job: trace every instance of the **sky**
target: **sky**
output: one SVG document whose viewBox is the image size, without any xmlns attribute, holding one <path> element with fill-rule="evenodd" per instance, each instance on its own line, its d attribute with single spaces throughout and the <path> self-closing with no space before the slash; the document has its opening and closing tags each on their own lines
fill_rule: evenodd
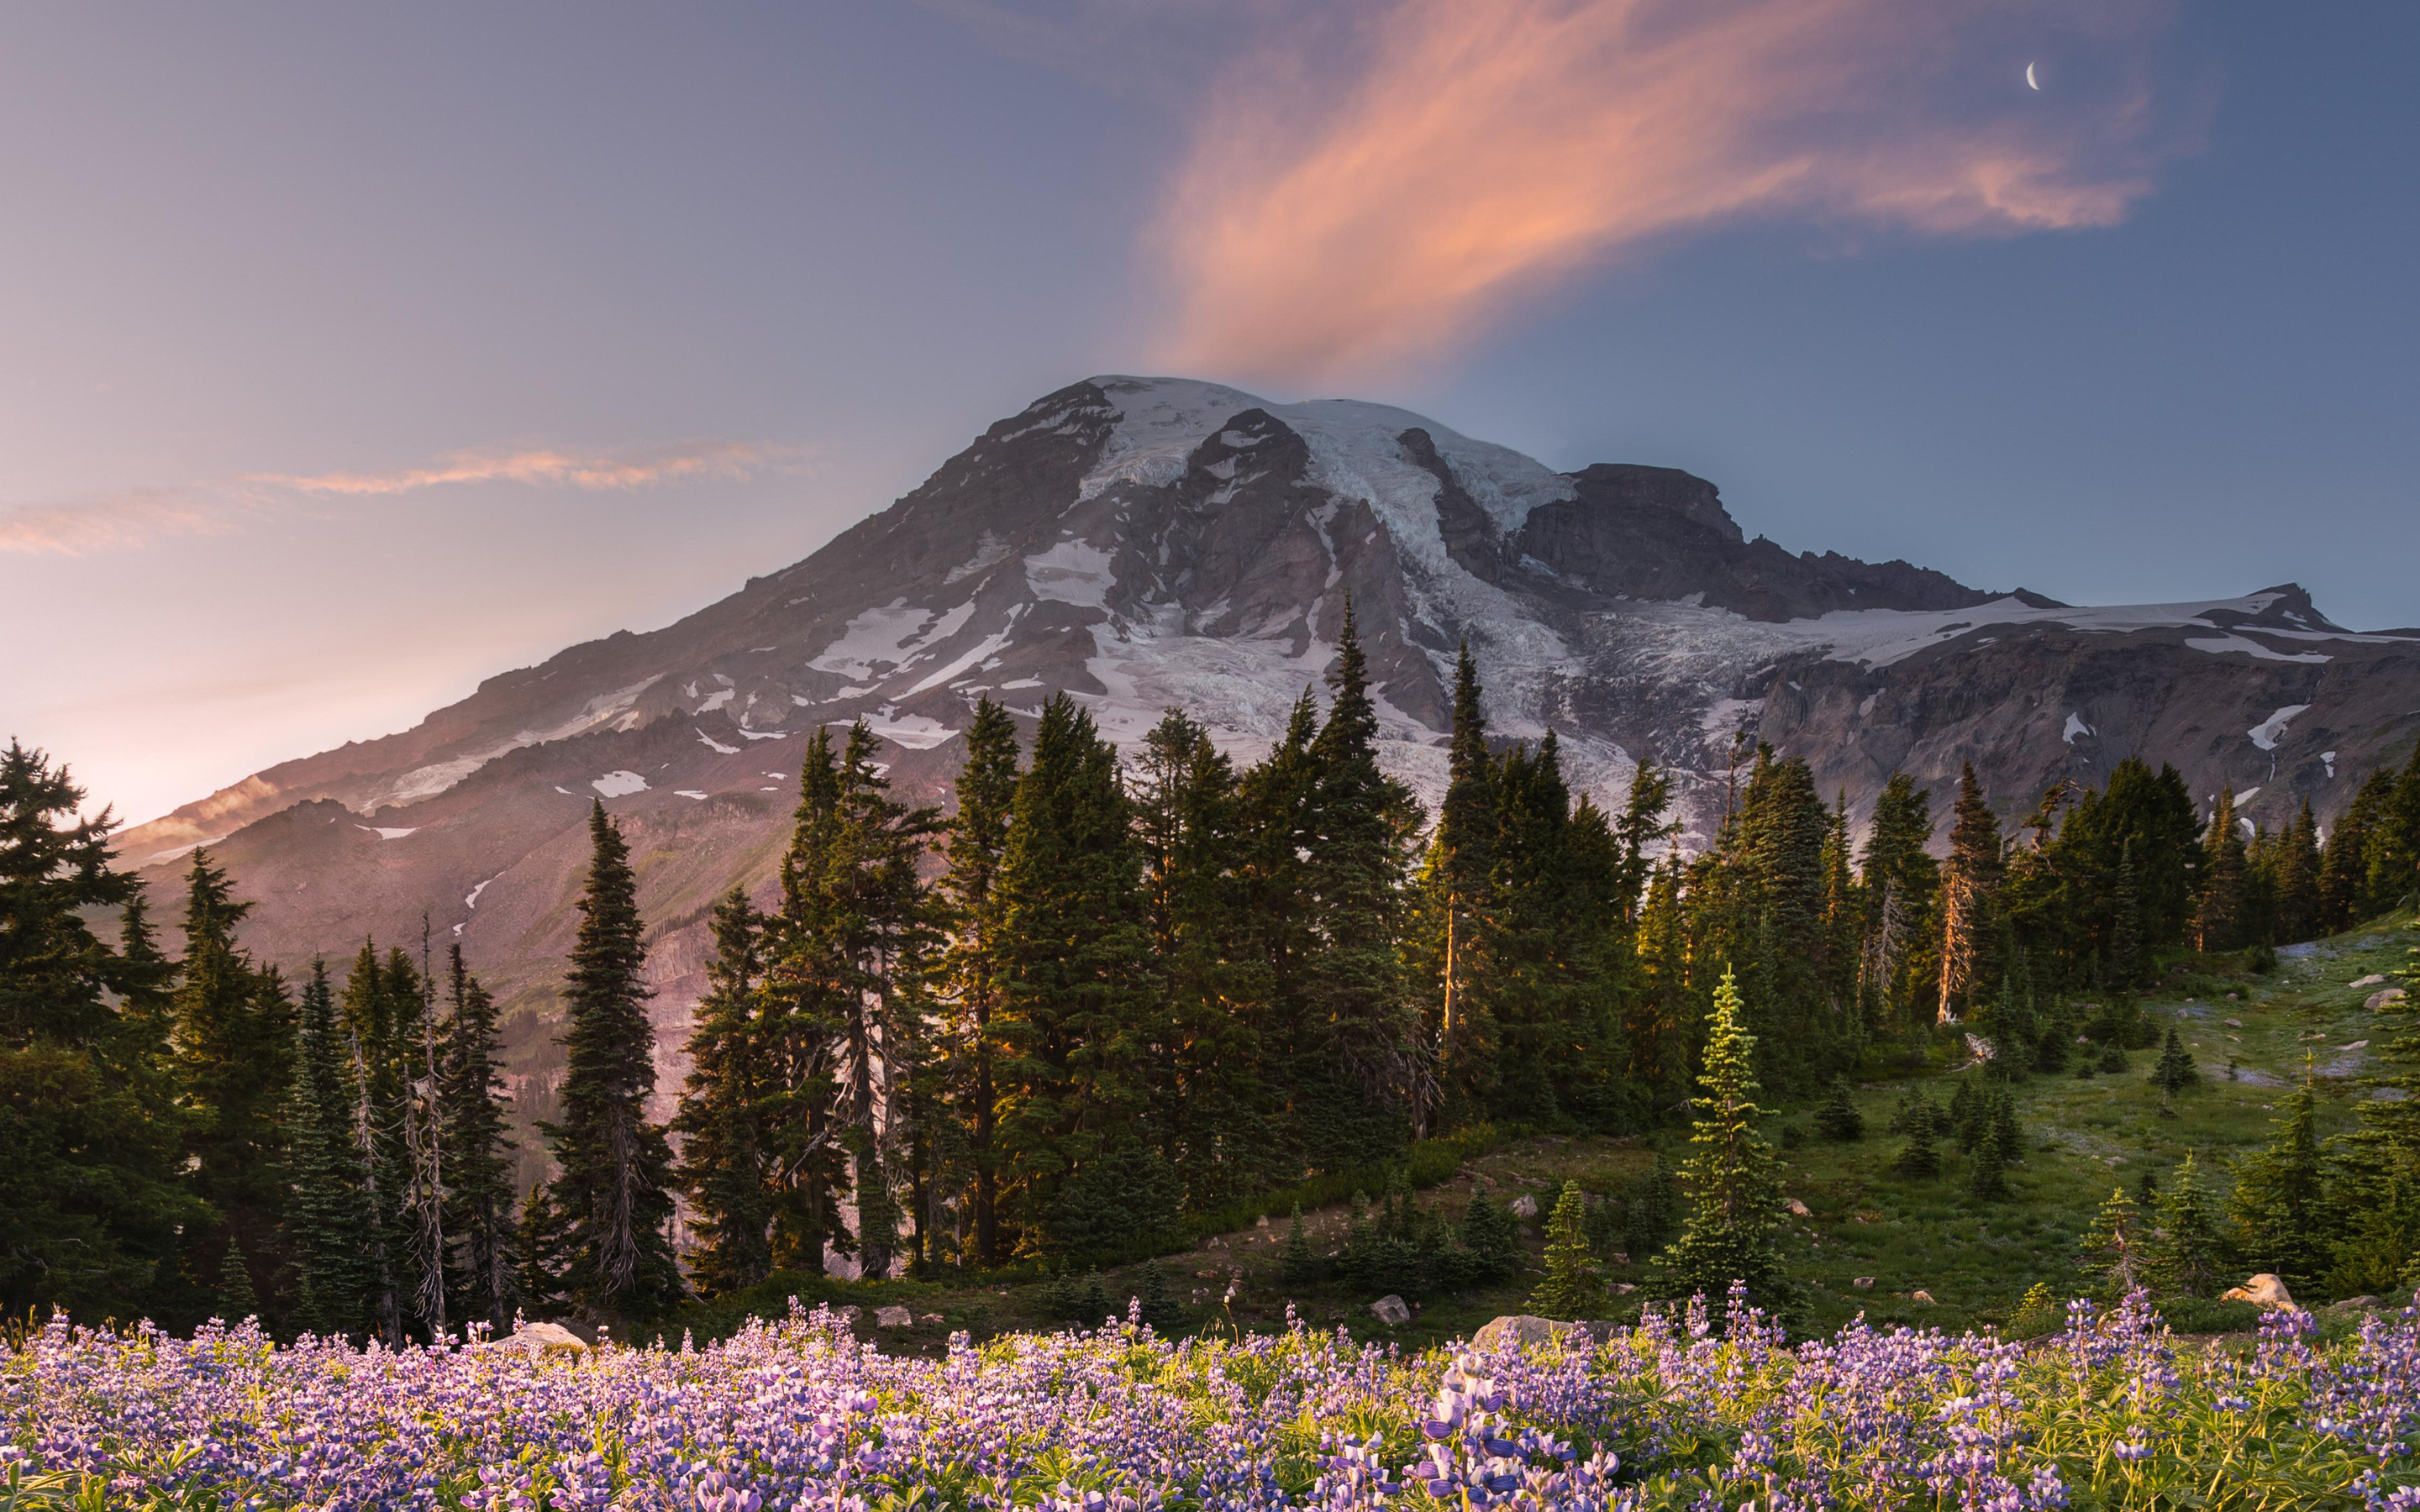
<svg viewBox="0 0 2420 1512">
<path fill-rule="evenodd" d="M 278 761 L 403 728 L 491 675 L 611 630 L 659 626 L 807 553 L 1037 395 L 1096 372 L 1186 373 L 1282 399 L 1346 395 L 1398 404 L 1568 470 L 1604 459 L 1679 466 L 1714 480 L 1749 532 L 2093 604 L 2217 597 L 2296 579 L 2341 624 L 2420 625 L 2420 8 L 2399 0 L 2287 7 L 2243 0 L 912 0 L 891 4 L 94 4 L 0 10 L 0 733 L 49 749 L 123 820 L 146 820 Z"/>
</svg>

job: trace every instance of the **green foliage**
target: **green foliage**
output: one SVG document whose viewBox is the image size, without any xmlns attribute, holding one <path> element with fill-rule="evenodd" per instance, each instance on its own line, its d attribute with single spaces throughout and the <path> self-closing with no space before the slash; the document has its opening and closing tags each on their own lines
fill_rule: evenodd
<svg viewBox="0 0 2420 1512">
<path fill-rule="evenodd" d="M 1834 1142 L 1851 1143 L 1862 1140 L 1865 1131 L 1864 1119 L 1854 1105 L 1847 1080 L 1844 1076 L 1835 1076 L 1825 1101 L 1814 1115 L 1813 1120 L 1818 1131 Z"/>
<path fill-rule="evenodd" d="M 2018 1339 L 2038 1338 L 2058 1332 L 2065 1323 L 2064 1309 L 2047 1283 L 2037 1282 L 2028 1289 L 2005 1331 L 2008 1337 Z"/>
<path fill-rule="evenodd" d="M 2080 1257 L 2085 1269 L 2094 1277 L 2104 1298 L 2122 1298 L 2145 1281 L 2138 1205 L 2118 1188 L 2101 1206 L 2080 1244 Z"/>
<path fill-rule="evenodd" d="M 1135 1300 L 1139 1303 L 1140 1320 L 1163 1336 L 1175 1335 L 1184 1329 L 1187 1312 L 1176 1297 L 1157 1260 L 1145 1262 Z"/>
<path fill-rule="evenodd" d="M 2161 1055 L 2150 1075 L 2151 1084 L 2164 1094 L 2172 1095 L 2187 1089 L 2200 1082 L 2199 1072 L 2194 1058 L 2184 1046 L 2177 1028 L 2172 1026 L 2167 1029 Z"/>
<path fill-rule="evenodd" d="M 2163 1295 L 2206 1297 L 2215 1292 L 2230 1257 L 2217 1225 L 2214 1204 L 2201 1180 L 2195 1154 L 2190 1150 L 2159 1199 L 2152 1229 L 2144 1250 L 2146 1278 Z"/>
<path fill-rule="evenodd" d="M 1559 1319 L 1584 1319 L 1591 1317 L 1602 1307 L 1606 1292 L 1595 1257 L 1582 1230 L 1585 1209 L 1583 1195 L 1577 1181 L 1566 1181 L 1546 1225 L 1545 1276 L 1532 1294 L 1528 1305 L 1536 1315 Z"/>
<path fill-rule="evenodd" d="M 1743 1282 L 1757 1304 L 1778 1312 L 1795 1299 L 1774 1240 L 1782 1215 L 1778 1158 L 1757 1130 L 1763 1110 L 1753 1101 L 1759 1088 L 1751 1068 L 1756 1040 L 1743 1026 L 1743 1006 L 1732 977 L 1727 973 L 1716 989 L 1692 1141 L 1697 1152 L 1683 1169 L 1692 1207 L 1680 1238 L 1657 1258 L 1665 1285 L 1673 1294 L 1724 1295 L 1734 1281 Z"/>
<path fill-rule="evenodd" d="M 1290 1286 L 1308 1286 L 1322 1279 L 1326 1270 L 1323 1257 L 1310 1240 L 1304 1222 L 1301 1204 L 1295 1203 L 1280 1258 L 1280 1276 Z"/>
<path fill-rule="evenodd" d="M 1651 1169 L 1634 1181 L 1623 1203 L 1623 1247 L 1635 1259 L 1644 1260 L 1662 1248 L 1669 1240 L 1680 1216 L 1681 1201 L 1672 1168 L 1664 1155 L 1659 1151 Z"/>
<path fill-rule="evenodd" d="M 1912 1180 L 1930 1180 L 1939 1175 L 1942 1168 L 1941 1158 L 1930 1122 L 1912 1125 L 1906 1143 L 1890 1166 L 1894 1174 Z"/>
<path fill-rule="evenodd" d="M 566 1226 L 563 1285 L 574 1298 L 596 1310 L 644 1319 L 667 1311 L 685 1290 L 666 1229 L 673 1211 L 671 1153 L 662 1129 L 645 1121 L 645 1105 L 656 1080 L 644 977 L 645 955 L 628 845 L 599 802 L 591 804 L 591 866 L 579 905 L 582 918 L 568 965 L 561 1119 L 544 1127 L 560 1168 L 550 1195 Z"/>
</svg>

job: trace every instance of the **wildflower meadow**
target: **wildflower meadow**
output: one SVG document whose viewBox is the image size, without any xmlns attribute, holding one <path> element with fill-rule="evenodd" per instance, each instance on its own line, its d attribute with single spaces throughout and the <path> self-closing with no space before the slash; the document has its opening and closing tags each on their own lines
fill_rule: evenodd
<svg viewBox="0 0 2420 1512">
<path fill-rule="evenodd" d="M 2249 1342 L 2172 1337 L 2139 1296 L 2112 1310 L 2074 1302 L 2064 1331 L 2032 1342 L 1854 1324 L 1829 1338 L 1799 1343 L 1735 1295 L 1718 1320 L 1699 1302 L 1598 1339 L 1582 1331 L 1528 1350 L 1407 1352 L 1307 1329 L 1176 1341 L 1130 1318 L 1090 1332 L 1008 1335 L 977 1347 L 959 1335 L 938 1360 L 879 1353 L 823 1308 L 754 1323 L 725 1342 L 541 1357 L 507 1345 L 359 1349 L 308 1338 L 280 1347 L 248 1323 L 179 1339 L 145 1327 L 111 1332 L 54 1320 L 23 1337 L 0 1370 L 0 1508 L 463 1508 L 481 1512 L 1039 1509 L 1051 1512 L 1395 1507 L 1645 1509 L 2242 1507 L 2420 1509 L 2420 1305 L 2369 1319 L 2356 1335 L 2323 1343 L 2309 1314 L 2276 1313 Z"/>
</svg>

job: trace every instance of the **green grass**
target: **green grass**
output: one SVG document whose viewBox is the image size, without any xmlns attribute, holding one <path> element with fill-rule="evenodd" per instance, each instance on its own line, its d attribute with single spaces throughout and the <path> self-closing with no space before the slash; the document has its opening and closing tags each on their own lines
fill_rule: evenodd
<svg viewBox="0 0 2420 1512">
<path fill-rule="evenodd" d="M 2366 1053 L 2340 1048 L 2371 1037 L 2377 1022 L 2348 984 L 2359 976 L 2400 971 L 2415 938 L 2409 915 L 2321 942 L 2320 953 L 2258 973 L 2247 959 L 2202 963 L 2140 997 L 2156 1026 L 2178 1025 L 2203 1074 L 2165 1119 L 2149 1075 L 2156 1052 L 2132 1051 L 2123 1075 L 2037 1075 L 2014 1086 L 2027 1155 L 2008 1173 L 2013 1199 L 1985 1206 L 1967 1196 L 1968 1159 L 1944 1140 L 1942 1176 L 1916 1182 L 1887 1170 L 1904 1141 L 1885 1131 L 1893 1108 L 1911 1087 L 1945 1103 L 1962 1072 L 1906 1056 L 1901 1077 L 1852 1085 L 1869 1132 L 1861 1142 L 1835 1145 L 1811 1134 L 1812 1100 L 1778 1110 L 1811 1134 L 1787 1159 L 1786 1191 L 1810 1211 L 1785 1227 L 1784 1250 L 1807 1296 L 1800 1329 L 1828 1334 L 1862 1312 L 1873 1323 L 1961 1329 L 2006 1322 L 2037 1281 L 2068 1297 L 2084 1288 L 2074 1264 L 2077 1240 L 2114 1186 L 2133 1192 L 2147 1166 L 2164 1179 L 2190 1149 L 2217 1193 L 2231 1185 L 2232 1163 L 2272 1139 L 2275 1105 L 2311 1055 L 2321 1092 L 2321 1135 L 2350 1127 L 2360 1092 L 2352 1078 L 2375 1067 Z M 1372 1299 L 1329 1286 L 1287 1287 L 1278 1266 L 1292 1204 L 1300 1198 L 1315 1244 L 1325 1252 L 1341 1243 L 1354 1187 L 1377 1195 L 1384 1173 L 1356 1171 L 1268 1196 L 1218 1216 L 1233 1227 L 1196 1222 L 1190 1247 L 1158 1260 L 1196 1329 L 1281 1327 L 1289 1301 L 1307 1322 L 1418 1347 L 1463 1336 L 1493 1317 L 1521 1310 L 1538 1273 L 1497 1287 L 1419 1302 L 1411 1323 L 1388 1330 L 1366 1310 Z M 861 1307 L 868 1337 L 875 1306 L 896 1303 L 941 1321 L 882 1335 L 887 1349 L 936 1352 L 957 1328 L 982 1338 L 1014 1330 L 1062 1326 L 1043 1304 L 1043 1276 L 1027 1267 L 1001 1274 L 931 1282 L 845 1283 L 814 1276 L 779 1277 L 745 1295 L 687 1308 L 669 1329 L 718 1337 L 754 1313 L 780 1313 L 788 1295 Z M 1658 1144 L 1676 1155 L 1685 1149 L 1685 1128 L 1644 1139 L 1569 1138 L 1491 1131 L 1420 1147 L 1413 1174 L 1422 1200 L 1454 1213 L 1481 1187 L 1502 1201 L 1531 1193 L 1543 1214 L 1567 1179 L 1592 1192 L 1618 1191 L 1652 1163 Z M 2171 1322 L 2185 1330 L 2240 1328 L 2245 1317 L 2212 1305 L 2174 1309 Z M 1140 1264 L 1105 1271 L 1106 1288 L 1120 1301 L 1140 1288 Z M 1641 1284 L 1647 1273 L 1639 1264 L 1606 1269 L 1609 1281 Z M 1610 1316 L 1635 1315 L 1642 1292 L 1615 1298 Z M 1218 1305 L 1232 1274 L 1240 1284 L 1233 1308 Z M 1532 1265 L 1543 1240 L 1533 1224 Z"/>
</svg>

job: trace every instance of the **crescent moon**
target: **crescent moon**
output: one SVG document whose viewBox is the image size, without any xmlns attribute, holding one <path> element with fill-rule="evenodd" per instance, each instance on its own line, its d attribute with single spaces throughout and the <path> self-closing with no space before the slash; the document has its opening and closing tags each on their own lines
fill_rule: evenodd
<svg viewBox="0 0 2420 1512">
<path fill-rule="evenodd" d="M 2040 86 L 2035 74 L 2035 64 L 2029 63 L 2025 71 L 2025 81 L 2032 89 L 2039 91 Z"/>
</svg>

